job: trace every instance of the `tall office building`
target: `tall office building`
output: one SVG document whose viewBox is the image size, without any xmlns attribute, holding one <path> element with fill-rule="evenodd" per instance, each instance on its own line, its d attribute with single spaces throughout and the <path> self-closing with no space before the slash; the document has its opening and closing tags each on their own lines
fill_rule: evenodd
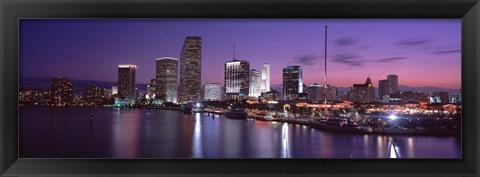
<svg viewBox="0 0 480 177">
<path fill-rule="evenodd" d="M 353 84 L 353 97 L 351 101 L 356 102 L 363 103 L 367 103 L 375 101 L 375 89 L 373 86 L 371 79 L 370 80 L 369 76 L 364 84 Z"/>
<path fill-rule="evenodd" d="M 204 100 L 211 101 L 220 101 L 221 99 L 222 92 L 221 85 L 218 83 L 205 83 L 203 87 L 204 95 L 203 93 L 204 99 Z"/>
<path fill-rule="evenodd" d="M 178 70 L 178 58 L 164 57 L 162 58 L 156 59 L 156 78 L 155 99 L 161 100 L 164 102 L 168 102 L 177 103 L 177 92 Z"/>
<path fill-rule="evenodd" d="M 250 70 L 249 63 L 248 61 L 238 60 L 234 58 L 232 61 L 227 61 L 225 64 L 225 79 L 224 81 L 225 93 L 228 99 L 239 99 L 243 98 L 248 97 L 249 93 L 249 88 Z"/>
<path fill-rule="evenodd" d="M 399 92 L 398 89 L 398 76 L 396 75 L 392 74 L 387 76 L 388 84 L 388 94 L 397 94 Z"/>
<path fill-rule="evenodd" d="M 289 67 L 283 68 L 283 92 L 284 100 L 294 100 L 298 98 L 298 94 L 303 92 L 302 70 L 301 66 L 287 66 Z"/>
<path fill-rule="evenodd" d="M 67 78 L 63 77 L 58 77 L 60 78 L 52 78 L 51 81 L 51 103 L 55 106 L 65 106 L 72 105 L 73 103 L 73 85 L 71 81 Z"/>
<path fill-rule="evenodd" d="M 195 101 L 200 99 L 201 95 L 201 69 L 202 47 L 202 38 L 198 36 L 187 36 L 185 40 L 181 51 L 180 58 L 180 74 L 179 91 L 178 96 L 179 102 L 190 102 Z"/>
<path fill-rule="evenodd" d="M 269 92 L 270 90 L 270 65 L 266 63 L 265 62 L 262 66 L 261 87 L 261 91 L 262 93 Z"/>
<path fill-rule="evenodd" d="M 249 97 L 256 98 L 258 98 L 260 95 L 261 97 L 261 88 L 262 82 L 260 72 L 254 69 L 250 70 L 249 88 Z"/>
<path fill-rule="evenodd" d="M 136 65 L 128 64 L 124 64 L 122 65 L 118 65 L 118 94 L 121 99 L 123 99 L 128 100 L 129 104 L 134 104 L 135 100 L 135 84 L 136 70 L 137 66 Z"/>
<path fill-rule="evenodd" d="M 378 82 L 379 98 L 382 99 L 385 95 L 389 94 L 388 89 L 389 88 L 388 85 L 388 80 L 379 80 Z"/>
</svg>

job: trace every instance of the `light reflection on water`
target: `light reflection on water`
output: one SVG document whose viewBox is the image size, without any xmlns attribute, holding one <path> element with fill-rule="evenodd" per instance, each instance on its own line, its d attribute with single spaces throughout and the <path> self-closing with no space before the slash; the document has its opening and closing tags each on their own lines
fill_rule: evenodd
<svg viewBox="0 0 480 177">
<path fill-rule="evenodd" d="M 201 129 L 202 125 L 201 122 L 201 118 L 200 113 L 196 113 L 195 115 L 195 119 L 193 135 L 193 145 L 192 149 L 193 157 L 196 158 L 201 158 L 203 157 L 202 152 L 203 152 L 202 147 L 202 140 Z"/>
<path fill-rule="evenodd" d="M 388 158 L 392 156 L 389 146 L 393 143 L 397 150 L 400 158 L 460 158 L 460 137 L 396 136 L 366 135 L 355 135 L 322 131 L 302 125 L 274 122 L 267 122 L 252 120 L 233 120 L 217 115 L 203 113 L 191 114 L 184 114 L 177 111 L 131 109 L 133 110 L 117 110 L 97 108 L 71 108 L 57 109 L 31 108 L 23 107 L 20 112 L 20 157 L 85 157 L 108 158 Z M 94 113 L 95 119 L 90 121 L 89 117 L 90 112 Z"/>
</svg>

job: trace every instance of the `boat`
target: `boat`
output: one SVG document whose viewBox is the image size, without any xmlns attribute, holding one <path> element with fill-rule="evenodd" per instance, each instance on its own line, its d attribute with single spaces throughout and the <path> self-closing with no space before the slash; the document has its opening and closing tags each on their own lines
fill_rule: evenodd
<svg viewBox="0 0 480 177">
<path fill-rule="evenodd" d="M 323 129 L 326 130 L 339 131 L 353 133 L 373 133 L 373 129 L 368 126 L 362 126 L 353 121 L 349 121 L 349 118 L 338 116 L 329 115 L 327 108 L 327 97 L 325 94 L 324 99 L 324 116 L 319 119 L 315 119 L 310 123 L 313 128 Z M 327 77 L 327 26 L 325 26 L 325 31 L 324 46 L 325 44 L 324 53 L 324 80 L 324 89 L 327 90 L 327 84 L 328 86 Z"/>
<path fill-rule="evenodd" d="M 272 121 L 273 119 L 273 115 L 269 113 L 261 113 L 256 115 L 255 114 L 255 119 L 259 120 L 268 121 Z"/>
<path fill-rule="evenodd" d="M 247 117 L 247 112 L 245 112 L 245 109 L 239 108 L 234 108 L 232 109 L 231 109 L 225 113 L 225 117 L 233 119 L 246 119 Z"/>
<path fill-rule="evenodd" d="M 199 108 L 192 108 L 191 111 L 192 112 L 194 113 L 201 112 L 201 109 Z"/>
<path fill-rule="evenodd" d="M 350 121 L 346 118 L 331 118 L 324 121 L 325 120 L 320 121 L 316 121 L 312 123 L 312 127 L 325 130 L 338 131 L 353 133 L 365 133 L 363 134 L 373 133 L 373 129 L 371 127 L 367 126 L 358 125 L 355 121 Z"/>
</svg>

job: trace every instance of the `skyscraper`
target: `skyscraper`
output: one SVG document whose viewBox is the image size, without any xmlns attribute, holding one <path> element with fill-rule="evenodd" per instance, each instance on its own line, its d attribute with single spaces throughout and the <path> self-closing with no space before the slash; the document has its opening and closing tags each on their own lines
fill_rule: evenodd
<svg viewBox="0 0 480 177">
<path fill-rule="evenodd" d="M 387 76 L 388 84 L 388 94 L 394 94 L 398 93 L 398 76 L 393 74 Z"/>
<path fill-rule="evenodd" d="M 249 88 L 249 97 L 258 98 L 261 94 L 261 88 L 262 82 L 260 72 L 254 69 L 250 70 Z"/>
<path fill-rule="evenodd" d="M 169 57 L 164 57 L 156 60 L 156 79 L 155 98 L 163 101 L 164 102 L 168 102 L 177 103 L 177 93 L 178 63 L 178 59 Z"/>
<path fill-rule="evenodd" d="M 221 96 L 222 92 L 221 85 L 217 83 L 205 83 L 204 86 L 204 100 L 213 101 L 219 101 L 221 100 Z"/>
<path fill-rule="evenodd" d="M 124 64 L 122 65 L 118 65 L 118 94 L 121 99 L 123 99 L 128 100 L 129 104 L 134 104 L 135 100 L 135 84 L 136 70 L 137 66 L 136 65 L 128 64 Z"/>
<path fill-rule="evenodd" d="M 271 91 L 270 90 L 270 65 L 266 63 L 265 62 L 262 66 L 262 73 L 261 84 L 261 91 L 262 93 Z"/>
<path fill-rule="evenodd" d="M 72 104 L 73 102 L 73 85 L 71 81 L 67 78 L 63 77 L 58 77 L 60 78 L 52 78 L 51 81 L 51 103 L 55 106 L 67 106 Z"/>
<path fill-rule="evenodd" d="M 388 94 L 389 94 L 388 89 L 389 88 L 388 85 L 388 80 L 379 80 L 378 82 L 379 98 L 382 99 L 383 97 L 384 96 Z"/>
<path fill-rule="evenodd" d="M 298 94 L 303 92 L 302 70 L 301 66 L 289 66 L 285 68 L 283 68 L 283 92 L 284 100 L 294 100 L 298 98 Z"/>
<path fill-rule="evenodd" d="M 181 51 L 180 58 L 180 72 L 179 95 L 179 102 L 189 102 L 201 99 L 200 98 L 201 92 L 201 69 L 202 47 L 202 38 L 198 36 L 187 36 L 185 40 Z"/>
<path fill-rule="evenodd" d="M 240 99 L 248 96 L 249 94 L 249 79 L 250 70 L 249 63 L 250 62 L 241 60 L 234 59 L 231 61 L 227 61 L 225 64 L 225 77 L 224 84 L 226 96 L 230 99 Z"/>
</svg>

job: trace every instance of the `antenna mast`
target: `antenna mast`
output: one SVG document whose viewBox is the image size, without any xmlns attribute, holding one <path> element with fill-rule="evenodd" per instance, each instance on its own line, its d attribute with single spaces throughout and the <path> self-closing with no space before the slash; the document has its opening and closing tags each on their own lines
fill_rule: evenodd
<svg viewBox="0 0 480 177">
<path fill-rule="evenodd" d="M 327 93 L 328 95 L 327 86 L 327 25 L 325 25 L 325 39 L 324 43 L 325 47 L 324 60 L 325 63 L 324 68 L 324 82 L 325 80 L 324 87 L 325 94 L 324 103 L 324 114 L 326 118 L 327 110 Z"/>
</svg>

